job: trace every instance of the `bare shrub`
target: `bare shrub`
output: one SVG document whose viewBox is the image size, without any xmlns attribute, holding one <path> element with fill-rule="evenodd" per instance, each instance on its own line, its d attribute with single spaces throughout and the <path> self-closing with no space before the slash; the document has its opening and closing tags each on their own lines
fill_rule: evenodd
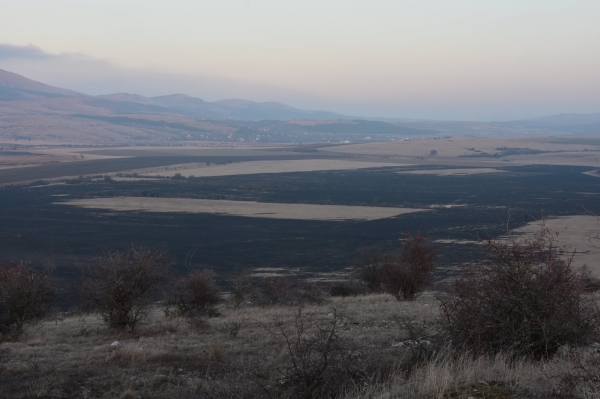
<svg viewBox="0 0 600 399">
<path fill-rule="evenodd" d="M 0 266 L 0 340 L 9 337 L 15 339 L 20 337 L 26 324 L 38 321 L 48 312 L 53 303 L 55 293 L 48 280 L 53 268 L 36 269 L 28 262 L 19 262 L 11 264 Z"/>
<path fill-rule="evenodd" d="M 427 238 L 421 235 L 416 234 L 414 235 L 409 235 L 402 245 L 402 250 L 400 255 L 390 255 L 386 256 L 385 262 L 381 268 L 381 279 L 387 291 L 399 300 L 414 300 L 417 295 L 425 286 L 431 282 L 433 278 L 434 264 L 433 260 L 435 252 Z"/>
<path fill-rule="evenodd" d="M 216 274 L 211 270 L 200 270 L 191 273 L 179 281 L 175 296 L 170 300 L 175 306 L 179 313 L 187 319 L 193 324 L 197 324 L 202 323 L 202 318 L 206 316 L 212 317 L 217 315 L 218 313 L 215 307 L 222 300 L 219 287 L 216 281 Z"/>
<path fill-rule="evenodd" d="M 225 333 L 229 335 L 234 338 L 237 336 L 245 322 L 243 319 L 235 319 L 230 322 L 227 322 L 223 323 L 221 327 L 217 328 L 217 330 L 223 333 Z"/>
<path fill-rule="evenodd" d="M 477 352 L 497 353 L 508 350 L 536 358 L 546 358 L 552 355 L 564 344 L 582 344 L 589 338 L 598 325 L 598 310 L 585 295 L 585 274 L 571 267 L 571 262 L 561 259 L 562 251 L 554 245 L 550 233 L 544 229 L 532 237 L 519 239 L 512 237 L 506 241 L 488 240 L 486 253 L 489 262 L 480 263 L 473 274 L 457 281 L 454 294 L 440 298 L 445 326 L 455 344 L 464 346 Z"/>
<path fill-rule="evenodd" d="M 339 319 L 335 310 L 333 319 L 328 322 L 320 322 L 309 318 L 303 314 L 302 307 L 298 307 L 293 326 L 281 325 L 275 330 L 269 331 L 273 341 L 280 350 L 280 357 L 276 359 L 268 371 L 275 372 L 270 375 L 266 374 L 261 377 L 269 381 L 270 385 L 264 387 L 276 397 L 301 398 L 325 398 L 338 396 L 346 384 L 359 380 L 364 377 L 352 360 L 354 351 L 351 341 L 342 336 L 339 331 Z"/>
<path fill-rule="evenodd" d="M 92 260 L 91 267 L 86 270 L 83 283 L 83 297 L 87 304 L 97 308 L 105 323 L 111 328 L 119 330 L 129 329 L 133 331 L 147 316 L 147 305 L 151 295 L 169 276 L 170 268 L 173 262 L 162 251 L 149 249 L 141 247 L 132 247 L 128 252 L 111 251 Z"/>
</svg>

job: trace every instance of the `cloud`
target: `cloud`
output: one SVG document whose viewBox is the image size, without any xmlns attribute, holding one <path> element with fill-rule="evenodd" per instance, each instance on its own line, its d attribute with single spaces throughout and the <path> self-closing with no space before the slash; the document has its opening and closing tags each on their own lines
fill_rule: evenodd
<svg viewBox="0 0 600 399">
<path fill-rule="evenodd" d="M 580 73 L 559 70 L 535 73 L 535 65 L 523 65 L 518 68 L 494 68 L 483 61 L 466 63 L 452 73 L 437 70 L 435 66 L 421 74 L 399 73 L 397 80 L 385 77 L 372 76 L 377 69 L 373 67 L 366 67 L 364 76 L 351 80 L 340 71 L 338 80 L 330 79 L 315 90 L 316 82 L 322 81 L 300 71 L 293 82 L 297 88 L 292 88 L 219 76 L 196 73 L 179 73 L 147 68 L 126 68 L 109 59 L 99 59 L 79 53 L 51 54 L 33 45 L 19 46 L 0 44 L 0 68 L 14 72 L 43 83 L 92 95 L 116 93 L 131 93 L 153 96 L 181 93 L 212 101 L 230 98 L 240 98 L 259 102 L 278 101 L 301 109 L 321 109 L 355 116 L 464 120 L 511 120 L 567 112 L 581 113 L 598 112 L 600 105 L 600 80 L 587 78 L 589 66 L 580 66 Z M 320 61 L 314 60 L 316 70 Z M 521 75 L 532 77 L 524 80 Z"/>
<path fill-rule="evenodd" d="M 16 73 L 37 81 L 59 87 L 92 95 L 119 93 L 133 93 L 148 96 L 166 95 L 176 93 L 182 93 L 211 101 L 227 98 L 241 98 L 257 101 L 279 101 L 301 108 L 316 108 L 328 105 L 326 101 L 320 100 L 317 96 L 294 90 L 217 76 L 178 74 L 155 70 L 120 67 L 110 60 L 94 58 L 80 53 L 50 54 L 33 45 L 19 46 L 0 44 L 0 68 Z"/>
<path fill-rule="evenodd" d="M 0 60 L 6 61 L 4 60 L 33 59 L 46 59 L 54 57 L 39 48 L 31 44 L 24 46 L 17 46 L 4 44 L 0 44 Z"/>
</svg>

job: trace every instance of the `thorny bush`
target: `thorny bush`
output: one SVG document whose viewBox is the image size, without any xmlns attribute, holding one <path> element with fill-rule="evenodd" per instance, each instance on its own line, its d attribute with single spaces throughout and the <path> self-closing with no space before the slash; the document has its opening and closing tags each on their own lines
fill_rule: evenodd
<svg viewBox="0 0 600 399">
<path fill-rule="evenodd" d="M 598 326 L 598 309 L 585 293 L 585 273 L 573 268 L 570 260 L 563 259 L 563 251 L 554 244 L 552 234 L 545 228 L 533 237 L 520 238 L 513 236 L 505 240 L 489 239 L 486 246 L 487 262 L 480 263 L 474 272 L 456 282 L 454 294 L 440 298 L 445 326 L 454 344 L 478 352 L 497 353 L 507 351 L 535 358 L 546 358 L 552 356 L 560 346 L 567 344 L 576 345 L 585 343 Z"/>
<path fill-rule="evenodd" d="M 356 349 L 351 341 L 340 334 L 339 327 L 339 317 L 334 309 L 331 320 L 320 321 L 309 318 L 303 312 L 303 308 L 299 307 L 295 317 L 293 326 L 287 325 L 281 325 L 277 328 L 269 331 L 274 343 L 280 350 L 280 354 L 262 374 L 258 375 L 260 384 L 274 397 L 300 398 L 311 399 L 337 397 L 346 385 L 353 381 L 357 382 L 365 377 L 364 373 L 357 367 L 354 358 Z"/>
<path fill-rule="evenodd" d="M 176 292 L 173 297 L 169 300 L 170 304 L 175 306 L 178 312 L 193 324 L 201 323 L 202 317 L 207 316 L 211 317 L 217 315 L 215 306 L 222 300 L 219 287 L 216 281 L 216 274 L 211 270 L 201 270 L 192 272 L 187 276 L 180 280 L 176 287 Z"/>
<path fill-rule="evenodd" d="M 49 311 L 53 303 L 55 292 L 48 281 L 52 268 L 47 267 L 42 269 L 34 268 L 30 263 L 20 262 L 7 265 L 0 266 L 0 341 L 7 337 L 15 339 L 20 337 L 26 324 L 38 321 Z"/>
<path fill-rule="evenodd" d="M 128 252 L 112 251 L 93 259 L 91 266 L 85 270 L 83 285 L 83 297 L 89 305 L 99 310 L 101 316 L 106 324 L 111 328 L 118 330 L 123 330 L 128 328 L 133 331 L 147 316 L 147 304 L 153 292 L 169 277 L 169 273 L 172 262 L 163 252 L 142 247 L 132 247 Z"/>
<path fill-rule="evenodd" d="M 414 300 L 419 292 L 420 292 L 433 280 L 434 264 L 434 258 L 435 252 L 429 240 L 424 236 L 417 234 L 408 234 L 408 238 L 402 243 L 400 255 L 390 254 L 386 256 L 385 261 L 380 269 L 381 275 L 381 280 L 387 292 L 393 295 L 397 300 Z"/>
</svg>

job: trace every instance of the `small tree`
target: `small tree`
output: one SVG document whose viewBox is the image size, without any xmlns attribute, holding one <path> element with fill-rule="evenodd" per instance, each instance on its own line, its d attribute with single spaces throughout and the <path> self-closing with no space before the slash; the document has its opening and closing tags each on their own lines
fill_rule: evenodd
<svg viewBox="0 0 600 399">
<path fill-rule="evenodd" d="M 0 266 L 0 338 L 10 337 L 16 339 L 20 337 L 26 324 L 38 321 L 48 312 L 53 303 L 55 293 L 49 282 L 49 276 L 52 271 L 51 267 L 40 270 L 35 268 L 29 263 L 20 262 L 8 265 Z"/>
<path fill-rule="evenodd" d="M 177 292 L 174 298 L 171 300 L 181 315 L 185 317 L 193 324 L 197 324 L 201 322 L 203 316 L 213 316 L 217 314 L 215 307 L 222 299 L 218 285 L 216 281 L 216 274 L 211 270 L 200 270 L 191 273 L 180 281 L 177 286 Z"/>
<path fill-rule="evenodd" d="M 150 295 L 156 288 L 168 278 L 172 260 L 159 250 L 153 250 L 141 247 L 133 247 L 127 252 L 111 251 L 94 259 L 84 279 L 83 290 L 83 295 L 89 304 L 98 309 L 105 323 L 111 328 L 121 330 L 128 328 L 133 331 L 137 325 L 147 317 L 146 305 Z"/>
<path fill-rule="evenodd" d="M 418 234 L 413 235 L 409 234 L 407 239 L 402 243 L 402 251 L 400 255 L 391 255 L 387 256 L 385 264 L 381 267 L 381 279 L 387 291 L 389 292 L 399 300 L 411 300 L 415 299 L 417 294 L 428 284 L 433 280 L 434 260 L 435 251 L 426 237 Z"/>
<path fill-rule="evenodd" d="M 488 261 L 478 265 L 474 273 L 457 281 L 454 294 L 440 298 L 446 328 L 455 344 L 462 345 L 477 352 L 495 353 L 510 350 L 517 354 L 538 358 L 548 358 L 563 344 L 583 344 L 598 326 L 598 310 L 585 296 L 585 273 L 571 268 L 571 261 L 562 259 L 563 251 L 555 246 L 548 231 L 544 229 L 532 238 L 519 239 L 512 237 L 505 241 L 492 239 L 487 242 L 486 252 Z"/>
</svg>

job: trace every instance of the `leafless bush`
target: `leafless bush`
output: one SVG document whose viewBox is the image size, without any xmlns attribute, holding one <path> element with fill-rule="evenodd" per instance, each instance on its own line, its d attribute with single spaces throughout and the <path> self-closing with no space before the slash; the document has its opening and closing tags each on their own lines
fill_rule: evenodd
<svg viewBox="0 0 600 399">
<path fill-rule="evenodd" d="M 230 336 L 235 338 L 238 334 L 242 327 L 244 323 L 244 320 L 240 319 L 235 319 L 234 321 L 222 323 L 224 324 L 217 330 L 223 333 L 229 334 Z"/>
<path fill-rule="evenodd" d="M 281 325 L 275 330 L 269 331 L 274 342 L 281 349 L 281 356 L 275 360 L 268 371 L 274 372 L 274 376 L 269 379 L 269 375 L 263 375 L 271 384 L 264 387 L 276 397 L 302 398 L 328 398 L 338 396 L 346 384 L 364 377 L 360 371 L 353 362 L 354 349 L 351 341 L 342 336 L 339 331 L 339 320 L 335 311 L 331 321 L 323 322 L 312 320 L 303 314 L 302 307 L 298 308 L 293 326 Z"/>
<path fill-rule="evenodd" d="M 585 295 L 584 274 L 572 268 L 571 262 L 561 259 L 562 251 L 554 245 L 551 234 L 544 229 L 534 237 L 518 239 L 513 237 L 506 241 L 488 240 L 487 247 L 488 262 L 479 264 L 475 273 L 457 281 L 454 294 L 441 298 L 441 305 L 446 327 L 454 343 L 475 351 L 496 353 L 509 350 L 518 354 L 544 359 L 555 353 L 559 347 L 565 344 L 583 344 L 598 326 L 598 310 Z"/>
<path fill-rule="evenodd" d="M 386 256 L 385 262 L 381 268 L 381 278 L 386 290 L 399 300 L 414 300 L 417 294 L 428 284 L 432 281 L 433 277 L 434 264 L 433 260 L 435 252 L 429 241 L 423 235 L 409 235 L 402 245 L 402 251 L 400 255 L 390 255 Z"/>
<path fill-rule="evenodd" d="M 168 278 L 172 261 L 161 250 L 153 250 L 141 247 L 134 247 L 127 252 L 111 251 L 94 259 L 85 273 L 83 284 L 83 297 L 87 304 L 98 309 L 105 323 L 111 328 L 119 330 L 129 329 L 134 330 L 138 324 L 146 318 L 147 314 L 146 306 L 151 294 Z"/>
<path fill-rule="evenodd" d="M 176 294 L 168 301 L 174 304 L 179 313 L 186 318 L 193 324 L 197 324 L 202 322 L 202 318 L 206 316 L 212 317 L 218 314 L 215 306 L 222 300 L 219 287 L 216 281 L 216 274 L 211 270 L 200 270 L 191 273 L 179 281 L 177 285 Z"/>
<path fill-rule="evenodd" d="M 55 293 L 49 282 L 49 278 L 52 268 L 36 269 L 28 262 L 21 262 L 0 266 L 0 340 L 9 337 L 15 339 L 21 336 L 25 325 L 40 320 L 48 311 L 53 303 Z"/>
</svg>

